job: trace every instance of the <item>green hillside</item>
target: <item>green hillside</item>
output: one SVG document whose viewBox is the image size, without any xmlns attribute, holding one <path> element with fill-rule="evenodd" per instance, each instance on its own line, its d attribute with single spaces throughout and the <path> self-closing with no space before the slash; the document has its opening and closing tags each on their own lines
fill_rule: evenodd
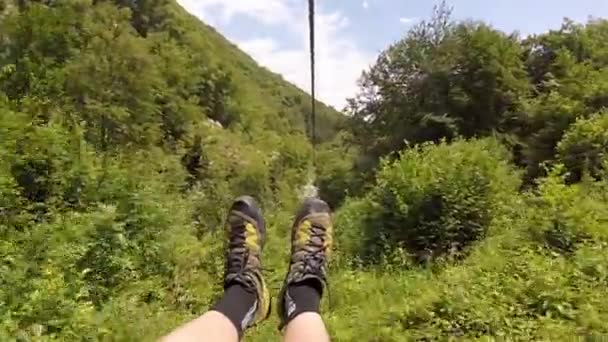
<svg viewBox="0 0 608 342">
<path fill-rule="evenodd" d="M 42 337 L 72 340 L 78 336 L 113 339 L 157 336 L 208 307 L 219 288 L 222 260 L 222 226 L 227 207 L 238 194 L 253 194 L 266 205 L 270 222 L 287 229 L 289 218 L 298 201 L 298 189 L 309 180 L 311 147 L 307 132 L 311 97 L 262 67 L 212 29 L 188 14 L 174 1 L 65 1 L 3 1 L 0 25 L 0 231 L 0 339 L 15 338 L 28 340 Z M 344 116 L 319 103 L 318 141 L 332 140 Z"/>
<path fill-rule="evenodd" d="M 173 0 L 90 0 L 0 1 L 0 341 L 153 340 L 207 310 L 221 294 L 224 252 L 222 224 L 232 198 L 242 194 L 254 194 L 264 207 L 268 234 L 263 263 L 271 294 L 276 298 L 287 267 L 291 221 L 303 186 L 310 178 L 312 148 L 307 133 L 311 97 L 258 64 L 211 28 L 191 16 Z M 529 340 L 604 340 L 608 335 L 608 196 L 608 20 L 595 19 L 583 24 L 566 20 L 561 28 L 524 39 L 477 21 L 455 21 L 445 3 L 379 55 L 376 63 L 362 74 L 360 94 L 351 100 L 346 117 L 319 103 L 318 183 L 321 195 L 335 210 L 335 249 L 323 315 L 334 341 Z M 245 339 L 256 341 L 278 340 L 276 316 L 246 333 Z"/>
<path fill-rule="evenodd" d="M 251 57 L 244 53 L 214 30 L 183 10 L 180 6 L 173 2 L 167 2 L 165 10 L 169 13 L 171 24 L 162 24 L 162 30 L 176 30 L 182 33 L 183 37 L 179 40 L 191 50 L 201 54 L 211 63 L 219 66 L 230 73 L 233 81 L 237 88 L 237 93 L 235 97 L 242 106 L 251 110 L 245 114 L 262 113 L 264 121 L 268 128 L 282 132 L 290 132 L 296 130 L 303 131 L 307 129 L 310 112 L 310 98 L 299 89 L 289 83 L 285 82 L 281 76 L 261 68 Z M 326 141 L 332 138 L 335 133 L 335 126 L 342 122 L 342 116 L 337 115 L 335 111 L 322 103 L 318 103 L 319 109 L 317 134 L 320 141 Z M 157 8 L 155 3 L 148 6 Z M 301 68 L 308 68 L 305 64 Z M 163 17 L 162 21 L 168 20 Z"/>
</svg>

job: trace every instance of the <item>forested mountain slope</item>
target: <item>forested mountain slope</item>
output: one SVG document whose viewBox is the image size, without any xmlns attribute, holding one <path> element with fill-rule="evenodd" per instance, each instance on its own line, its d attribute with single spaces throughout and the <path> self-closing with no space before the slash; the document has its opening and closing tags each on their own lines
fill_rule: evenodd
<svg viewBox="0 0 608 342">
<path fill-rule="evenodd" d="M 63 339 L 156 337 L 192 314 L 200 313 L 212 301 L 221 277 L 223 222 L 227 207 L 236 195 L 253 194 L 266 206 L 269 223 L 288 227 L 289 213 L 298 202 L 298 188 L 309 180 L 311 146 L 307 132 L 311 97 L 259 65 L 212 29 L 185 12 L 175 1 L 112 1 L 62 0 L 58 1 L 1 1 L 0 29 L 0 339 L 15 337 L 27 340 L 40 336 Z M 319 103 L 318 137 L 321 142 L 333 139 L 343 115 Z"/>
<path fill-rule="evenodd" d="M 205 55 L 211 63 L 219 65 L 229 72 L 238 91 L 239 102 L 251 108 L 254 113 L 258 111 L 264 114 L 263 120 L 271 128 L 287 130 L 297 129 L 303 131 L 307 128 L 310 112 L 310 98 L 299 89 L 283 80 L 281 76 L 268 71 L 258 66 L 254 60 L 214 30 L 186 12 L 174 2 L 168 2 L 164 4 L 173 24 L 166 24 L 165 30 L 179 30 L 184 36 L 181 41 L 194 51 Z M 333 137 L 336 125 L 342 121 L 342 117 L 322 103 L 318 103 L 319 108 L 317 135 L 321 142 Z M 144 7 L 143 11 L 147 8 L 158 8 L 158 4 L 151 3 Z M 308 68 L 305 64 L 301 68 Z"/>
</svg>

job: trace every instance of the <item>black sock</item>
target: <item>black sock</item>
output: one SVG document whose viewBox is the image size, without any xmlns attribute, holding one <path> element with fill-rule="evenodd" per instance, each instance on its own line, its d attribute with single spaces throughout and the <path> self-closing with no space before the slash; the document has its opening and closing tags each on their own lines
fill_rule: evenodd
<svg viewBox="0 0 608 342">
<path fill-rule="evenodd" d="M 319 313 L 320 309 L 320 302 L 322 294 L 322 286 L 317 280 L 305 280 L 305 281 L 290 285 L 288 287 L 285 300 L 287 319 L 286 323 L 288 323 L 301 314 L 307 312 L 312 312 Z"/>
<path fill-rule="evenodd" d="M 241 338 L 249 320 L 251 320 L 258 304 L 256 294 L 249 292 L 240 284 L 234 284 L 225 289 L 224 294 L 220 301 L 215 305 L 213 310 L 217 311 L 229 318 L 237 330 L 240 338 Z"/>
</svg>

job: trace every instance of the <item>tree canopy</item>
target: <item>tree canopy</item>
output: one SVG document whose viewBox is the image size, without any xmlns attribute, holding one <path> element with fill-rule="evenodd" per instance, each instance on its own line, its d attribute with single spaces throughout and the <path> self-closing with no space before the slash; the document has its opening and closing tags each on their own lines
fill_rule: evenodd
<svg viewBox="0 0 608 342">
<path fill-rule="evenodd" d="M 528 168 L 530 181 L 543 173 L 538 165 L 555 160 L 557 145 L 567 128 L 579 118 L 586 118 L 606 106 L 606 79 L 608 45 L 605 40 L 608 29 L 608 21 L 596 18 L 583 25 L 566 20 L 560 29 L 522 39 L 517 33 L 506 34 L 482 22 L 452 20 L 450 7 L 445 3 L 435 9 L 433 16 L 412 28 L 405 37 L 381 53 L 376 63 L 362 75 L 360 94 L 350 101 L 351 126 L 357 143 L 366 148 L 366 155 L 375 160 L 383 156 L 400 150 L 409 144 L 461 137 L 480 137 L 499 134 L 516 149 L 518 163 Z"/>
</svg>

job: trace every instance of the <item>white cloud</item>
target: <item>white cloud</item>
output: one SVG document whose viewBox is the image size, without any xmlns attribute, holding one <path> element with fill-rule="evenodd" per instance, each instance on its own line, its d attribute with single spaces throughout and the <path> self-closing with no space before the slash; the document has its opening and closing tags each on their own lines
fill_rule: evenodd
<svg viewBox="0 0 608 342">
<path fill-rule="evenodd" d="M 362 4 L 362 6 L 364 9 L 368 9 L 369 7 L 369 2 L 366 0 L 364 0 Z"/>
<path fill-rule="evenodd" d="M 413 23 L 419 19 L 415 17 L 402 17 L 400 18 L 399 19 L 400 23 L 408 25 Z"/>
<path fill-rule="evenodd" d="M 305 4 L 298 0 L 179 0 L 180 4 L 192 13 L 213 24 L 213 18 L 218 16 L 224 20 L 231 20 L 238 15 L 246 16 L 272 28 L 277 28 L 277 33 L 289 32 L 293 39 L 290 47 L 285 48 L 275 36 L 260 36 L 247 39 L 232 39 L 237 45 L 264 66 L 280 74 L 287 80 L 308 92 L 310 88 L 308 26 Z M 316 26 L 317 80 L 316 85 L 319 99 L 339 109 L 344 107 L 347 98 L 356 94 L 358 88 L 356 82 L 362 72 L 373 60 L 374 54 L 362 50 L 353 39 L 349 37 L 346 31 L 350 24 L 349 20 L 340 12 L 327 12 L 317 9 Z M 221 31 L 222 23 L 215 27 Z M 251 32 L 255 32 L 255 28 L 251 27 Z"/>
<path fill-rule="evenodd" d="M 224 0 L 177 0 L 181 5 L 189 11 L 207 22 L 216 22 L 217 18 L 221 18 L 223 23 L 227 23 L 234 19 L 237 14 L 243 14 L 255 19 L 264 24 L 277 24 L 289 19 L 291 12 L 286 1 L 282 0 L 232 0 L 228 1 Z"/>
</svg>

